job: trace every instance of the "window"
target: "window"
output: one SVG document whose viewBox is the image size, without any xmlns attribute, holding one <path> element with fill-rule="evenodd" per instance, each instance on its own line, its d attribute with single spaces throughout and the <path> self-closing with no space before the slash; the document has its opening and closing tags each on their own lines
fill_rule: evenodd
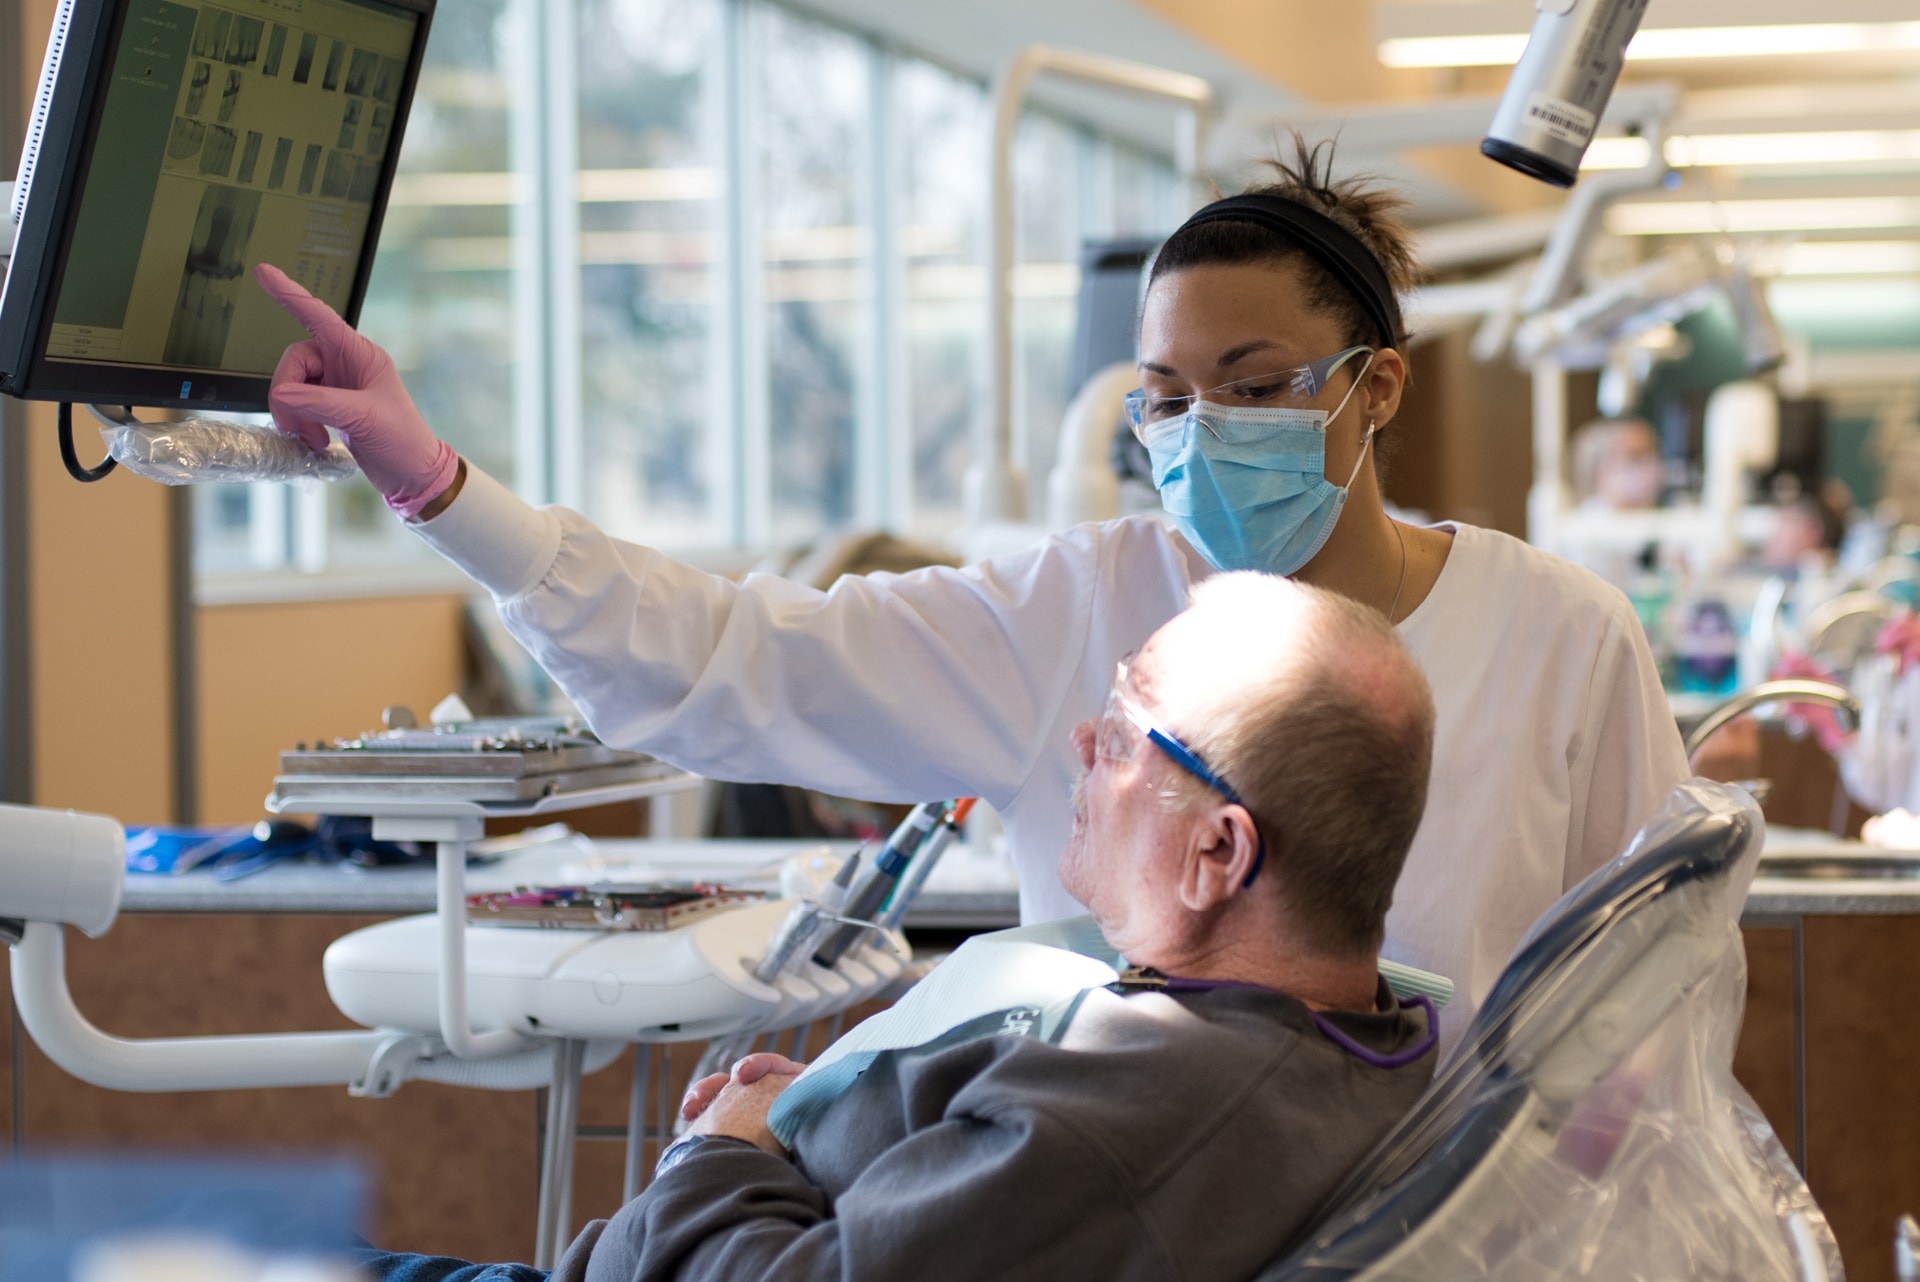
<svg viewBox="0 0 1920 1282">
<path fill-rule="evenodd" d="M 842 526 L 881 527 L 936 540 L 957 528 L 982 356 L 988 103 L 982 84 L 765 0 L 441 0 L 361 326 L 392 352 L 423 414 L 453 446 L 533 501 L 575 504 L 614 534 L 688 554 L 752 555 Z M 1165 159 L 1035 111 L 1019 135 L 1016 432 L 1037 498 L 1043 491 L 1065 387 L 1082 238 L 1167 230 L 1182 206 Z M 274 486 L 196 489 L 197 566 L 203 577 L 290 567 L 364 573 L 433 559 L 395 523 L 362 480 L 307 493 Z"/>
<path fill-rule="evenodd" d="M 909 425 L 891 459 L 890 491 L 902 499 L 895 526 L 934 539 L 958 527 L 962 518 L 961 480 L 967 465 L 982 343 L 985 239 L 982 188 L 988 160 L 989 110 L 982 87 L 920 60 L 902 60 L 892 78 L 892 118 L 897 122 L 895 146 L 889 151 L 898 180 L 899 243 L 905 269 L 901 292 L 903 314 L 891 358 L 898 373 L 899 393 L 889 407 L 890 421 Z"/>
<path fill-rule="evenodd" d="M 734 456 L 730 412 L 722 382 L 728 251 L 724 232 L 726 113 L 713 108 L 724 92 L 725 69 L 717 64 L 721 0 L 584 0 L 578 25 L 582 436 L 584 506 L 617 537 L 683 548 L 718 548 L 731 543 L 726 496 Z"/>
<path fill-rule="evenodd" d="M 423 416 L 455 449 L 510 485 L 516 480 L 512 411 L 517 365 L 528 357 L 515 344 L 513 228 L 515 209 L 509 120 L 526 106 L 527 68 L 516 63 L 522 17 L 507 0 L 462 0 L 437 9 L 361 322 L 363 332 L 389 350 Z M 376 566 L 415 552 L 417 541 L 403 534 L 369 485 L 357 478 L 327 490 L 332 501 L 326 562 L 333 568 Z"/>
<path fill-rule="evenodd" d="M 758 309 L 764 338 L 762 367 L 741 370 L 743 382 L 765 382 L 757 391 L 762 404 L 747 420 L 755 437 L 763 414 L 767 460 L 747 462 L 748 537 L 764 531 L 776 545 L 806 540 L 822 530 L 853 523 L 859 503 L 856 469 L 857 437 L 873 375 L 868 359 L 874 324 L 872 184 L 873 56 L 869 46 L 849 35 L 769 5 L 751 8 L 746 54 L 750 171 L 760 249 Z M 751 518 L 764 503 L 766 520 Z"/>
</svg>

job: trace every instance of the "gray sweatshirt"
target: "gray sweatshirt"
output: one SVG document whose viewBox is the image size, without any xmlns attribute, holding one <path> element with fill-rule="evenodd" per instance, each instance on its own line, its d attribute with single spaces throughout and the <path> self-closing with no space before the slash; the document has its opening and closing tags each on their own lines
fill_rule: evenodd
<svg viewBox="0 0 1920 1282">
<path fill-rule="evenodd" d="M 562 1260 L 553 1282 L 638 1282 L 643 1279 L 807 1280 L 1149 1279 L 1244 1280 L 1298 1237 L 1333 1186 L 1414 1102 L 1432 1075 L 1432 1052 L 1399 1069 L 1375 1067 L 1328 1036 L 1296 1000 L 1271 990 L 1230 987 L 1191 992 L 1092 990 L 1054 1043 L 1037 1036 L 997 1035 L 997 1015 L 924 1046 L 884 1053 L 840 1098 L 795 1137 L 791 1162 L 738 1142 L 702 1143 L 611 1219 L 589 1224 Z M 1426 1015 L 1417 1010 L 1323 1016 L 1360 1047 L 1384 1056 L 1406 1051 L 1426 1035 Z"/>
</svg>

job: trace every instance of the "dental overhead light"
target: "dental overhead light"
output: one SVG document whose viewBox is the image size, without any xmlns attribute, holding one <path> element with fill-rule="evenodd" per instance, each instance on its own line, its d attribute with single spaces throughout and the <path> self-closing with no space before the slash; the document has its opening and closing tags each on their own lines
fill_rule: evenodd
<svg viewBox="0 0 1920 1282">
<path fill-rule="evenodd" d="M 1646 367 L 1677 352 L 1673 324 L 1724 296 L 1735 315 L 1747 371 L 1757 374 L 1778 366 L 1787 352 L 1765 293 L 1765 274 L 1757 270 L 1749 252 L 1724 244 L 1709 253 L 1697 242 L 1678 245 L 1626 272 L 1595 284 L 1569 302 L 1526 318 L 1514 333 L 1513 352 L 1525 363 L 1549 356 L 1565 369 L 1606 369 L 1622 365 Z M 1633 369 L 1643 379 L 1645 368 Z"/>
<path fill-rule="evenodd" d="M 1577 297 L 1555 308 L 1529 316 L 1513 334 L 1513 351 L 1526 364 L 1550 355 L 1565 369 L 1603 369 L 1621 347 L 1658 332 L 1708 305 L 1721 291 L 1722 275 L 1712 257 L 1691 246 L 1676 247 L 1614 278 L 1593 285 Z"/>
<path fill-rule="evenodd" d="M 1530 176 L 1563 188 L 1572 186 L 1621 72 L 1626 48 L 1645 14 L 1648 0 L 1537 0 L 1535 22 L 1481 147 L 1484 155 Z"/>
</svg>

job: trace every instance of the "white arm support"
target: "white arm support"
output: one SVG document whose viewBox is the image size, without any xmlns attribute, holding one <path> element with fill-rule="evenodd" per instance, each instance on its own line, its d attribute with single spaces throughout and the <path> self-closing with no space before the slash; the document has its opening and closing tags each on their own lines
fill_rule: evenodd
<svg viewBox="0 0 1920 1282">
<path fill-rule="evenodd" d="M 356 1095 L 386 1096 L 407 1080 L 430 1080 L 486 1089 L 525 1091 L 552 1081 L 555 1043 L 542 1039 L 516 1039 L 530 1050 L 483 1061 L 455 1058 L 434 1040 L 388 1029 L 205 1037 L 125 1039 L 101 1031 L 76 1008 L 66 979 L 63 927 L 29 921 L 12 953 L 12 987 L 23 1025 L 36 1044 L 64 1071 L 95 1086 L 127 1092 L 199 1091 L 297 1086 L 348 1085 Z M 606 1041 L 590 1045 L 584 1071 L 600 1071 L 625 1048 L 622 1042 Z"/>
<path fill-rule="evenodd" d="M 21 943 L 14 947 L 11 968 L 14 998 L 27 1033 L 54 1062 L 73 1076 L 105 1088 L 128 1092 L 233 1089 L 274 1086 L 336 1085 L 357 1083 L 391 1034 L 371 1030 L 247 1036 L 141 1039 L 117 1038 L 96 1028 L 76 1007 L 66 981 L 63 927 L 42 922 L 27 922 Z"/>
<path fill-rule="evenodd" d="M 118 912 L 125 873 L 125 834 L 119 823 L 110 817 L 28 806 L 0 805 L 0 918 L 74 924 L 90 936 L 99 936 L 110 927 Z"/>
<path fill-rule="evenodd" d="M 436 847 L 437 905 L 441 953 L 439 970 L 440 1036 L 450 1051 L 461 1059 L 476 1059 L 528 1050 L 535 1043 L 511 1029 L 479 1033 L 472 1031 L 467 1000 L 468 969 L 466 955 L 467 910 L 464 884 L 466 840 L 441 840 Z"/>
</svg>

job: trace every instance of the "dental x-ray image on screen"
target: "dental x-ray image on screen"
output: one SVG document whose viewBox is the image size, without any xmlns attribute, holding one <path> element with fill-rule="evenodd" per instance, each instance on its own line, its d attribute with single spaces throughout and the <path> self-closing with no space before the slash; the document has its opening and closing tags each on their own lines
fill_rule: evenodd
<svg viewBox="0 0 1920 1282">
<path fill-rule="evenodd" d="M 174 312 L 162 358 L 168 364 L 195 367 L 216 367 L 224 351 L 245 268 L 245 253 L 259 215 L 261 194 L 232 187 L 208 185 L 202 198 L 192 241 L 182 269 Z"/>
<path fill-rule="evenodd" d="M 271 262 L 350 318 L 356 319 L 435 0 L 213 0 L 78 0 L 62 10 L 26 156 L 18 239 L 0 301 L 0 390 L 14 395 L 99 404 L 264 409 L 269 377 L 282 352 L 305 333 L 253 283 L 254 268 Z"/>
</svg>

